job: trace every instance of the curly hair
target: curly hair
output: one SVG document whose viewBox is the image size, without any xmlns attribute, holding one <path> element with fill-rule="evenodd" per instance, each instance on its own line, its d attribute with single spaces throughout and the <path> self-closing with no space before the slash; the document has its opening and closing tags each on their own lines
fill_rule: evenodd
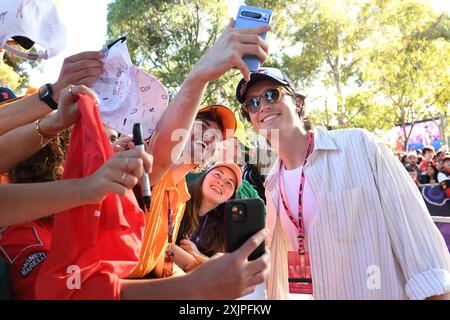
<svg viewBox="0 0 450 320">
<path fill-rule="evenodd" d="M 28 159 L 21 163 L 9 172 L 9 179 L 10 183 L 30 183 L 55 181 L 61 179 L 63 172 L 65 158 L 67 151 L 70 131 L 66 130 L 58 136 L 53 139 L 40 150 Z"/>
</svg>

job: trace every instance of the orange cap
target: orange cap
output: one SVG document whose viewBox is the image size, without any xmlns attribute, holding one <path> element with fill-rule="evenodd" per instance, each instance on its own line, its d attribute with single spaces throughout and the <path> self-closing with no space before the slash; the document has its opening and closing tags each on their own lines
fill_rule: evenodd
<svg viewBox="0 0 450 320">
<path fill-rule="evenodd" d="M 200 109 L 198 112 L 199 115 L 201 113 L 216 112 L 221 119 L 223 124 L 223 129 L 222 133 L 225 140 L 231 138 L 236 130 L 237 124 L 236 118 L 233 112 L 228 108 L 222 105 L 212 105 Z"/>
<path fill-rule="evenodd" d="M 240 186 L 242 182 L 242 172 L 238 165 L 236 163 L 232 162 L 216 162 L 212 167 L 208 168 L 207 173 L 208 173 L 215 169 L 219 167 L 226 167 L 233 171 L 233 172 L 235 175 L 237 180 L 236 189 L 237 190 Z"/>
</svg>

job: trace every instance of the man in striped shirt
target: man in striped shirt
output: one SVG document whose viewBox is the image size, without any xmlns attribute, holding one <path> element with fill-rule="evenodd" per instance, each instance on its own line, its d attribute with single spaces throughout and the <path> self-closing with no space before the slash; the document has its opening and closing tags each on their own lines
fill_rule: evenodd
<svg viewBox="0 0 450 320">
<path fill-rule="evenodd" d="M 242 114 L 261 135 L 265 136 L 273 148 L 277 150 L 279 158 L 266 179 L 267 225 L 271 232 L 269 243 L 271 250 L 271 271 L 267 285 L 269 299 L 287 299 L 297 296 L 289 293 L 302 293 L 302 297 L 313 297 L 317 299 L 450 299 L 450 256 L 442 236 L 434 224 L 419 192 L 406 171 L 386 146 L 377 142 L 372 134 L 362 129 L 351 129 L 328 131 L 322 128 L 313 129 L 304 114 L 304 96 L 297 93 L 291 80 L 281 70 L 273 68 L 263 68 L 251 75 L 250 81 L 240 80 L 236 92 L 237 99 L 242 105 Z"/>
</svg>

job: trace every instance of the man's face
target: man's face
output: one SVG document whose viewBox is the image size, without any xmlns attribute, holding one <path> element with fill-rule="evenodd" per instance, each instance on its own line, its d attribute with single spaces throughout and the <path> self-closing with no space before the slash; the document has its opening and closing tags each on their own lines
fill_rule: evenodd
<svg viewBox="0 0 450 320">
<path fill-rule="evenodd" d="M 260 109 L 254 113 L 249 113 L 251 122 L 253 126 L 258 132 L 263 129 L 269 130 L 272 129 L 279 129 L 292 126 L 298 118 L 297 114 L 300 110 L 296 106 L 293 99 L 289 95 L 284 87 L 281 92 L 281 97 L 279 101 L 271 104 L 267 103 L 261 96 L 269 89 L 280 87 L 280 85 L 271 80 L 266 80 L 255 83 L 247 92 L 245 98 L 246 100 L 253 97 L 260 97 Z"/>
<path fill-rule="evenodd" d="M 218 143 L 222 141 L 222 133 L 220 129 L 218 124 L 214 121 L 208 120 L 200 120 L 195 120 L 191 131 L 190 142 L 186 144 L 184 151 L 190 154 L 190 158 L 193 164 L 199 165 L 205 163 L 215 152 Z"/>
<path fill-rule="evenodd" d="M 413 165 L 417 164 L 417 157 L 414 155 L 409 155 L 407 159 L 408 164 Z"/>
</svg>

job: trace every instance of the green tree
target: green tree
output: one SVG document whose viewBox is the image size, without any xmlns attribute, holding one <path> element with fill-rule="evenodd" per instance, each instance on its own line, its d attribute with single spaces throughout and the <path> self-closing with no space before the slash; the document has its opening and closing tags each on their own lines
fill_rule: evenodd
<svg viewBox="0 0 450 320">
<path fill-rule="evenodd" d="M 12 67 L 5 63 L 1 63 L 0 66 L 0 85 L 9 87 L 13 90 L 16 90 L 20 83 L 20 76 L 14 71 Z"/>
<path fill-rule="evenodd" d="M 32 67 L 39 67 L 39 62 L 35 61 L 27 60 L 23 59 L 8 52 L 5 52 L 2 61 L 0 61 L 0 85 L 9 87 L 13 90 L 24 88 L 28 85 L 29 77 L 27 72 L 27 68 Z"/>
<path fill-rule="evenodd" d="M 417 121 L 444 115 L 444 120 L 448 114 L 448 109 L 450 98 L 450 65 L 449 18 L 445 15 L 438 16 L 427 3 L 420 1 L 381 1 L 371 5 L 372 19 L 378 22 L 364 43 L 355 54 L 358 58 L 360 77 L 366 87 L 380 97 L 396 112 L 396 123 L 401 125 L 403 133 L 403 142 L 406 148 L 414 126 Z M 441 131 L 445 134 L 446 121 L 443 121 Z M 406 125 L 411 122 L 411 130 L 407 130 Z"/>
<path fill-rule="evenodd" d="M 357 72 L 356 65 L 357 61 L 353 53 L 364 39 L 369 27 L 360 14 L 364 2 L 358 1 L 346 1 L 332 0 L 328 1 L 310 0 L 288 5 L 282 14 L 286 18 L 281 28 L 277 28 L 277 35 L 282 41 L 282 47 L 281 62 L 294 81 L 306 86 L 310 85 L 319 80 L 326 88 L 334 86 L 337 98 L 337 105 L 332 112 L 340 128 L 346 125 L 346 97 L 343 88 L 353 81 Z"/>
<path fill-rule="evenodd" d="M 172 97 L 182 83 L 193 66 L 215 41 L 228 23 L 227 12 L 227 1 L 217 0 L 175 1 L 123 0 L 117 0 L 108 5 L 108 37 L 112 39 L 127 33 L 127 45 L 134 63 L 155 76 L 168 88 Z M 234 99 L 235 87 L 241 76 L 239 72 L 229 72 L 223 77 L 209 84 L 202 104 L 225 104 L 236 110 L 238 106 Z"/>
</svg>

